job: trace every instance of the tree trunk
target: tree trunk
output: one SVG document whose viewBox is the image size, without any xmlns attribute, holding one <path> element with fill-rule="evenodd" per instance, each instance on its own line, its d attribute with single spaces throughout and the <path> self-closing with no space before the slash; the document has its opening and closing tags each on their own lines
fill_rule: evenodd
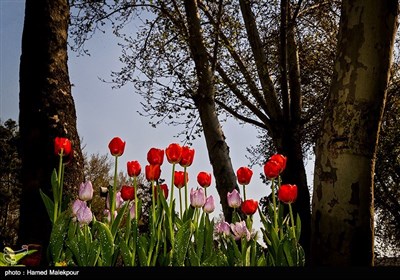
<svg viewBox="0 0 400 280">
<path fill-rule="evenodd" d="M 36 243 L 46 248 L 48 243 L 51 230 L 51 224 L 39 192 L 39 188 L 51 197 L 51 174 L 58 165 L 58 157 L 54 153 L 54 138 L 58 136 L 69 138 L 73 146 L 74 158 L 65 168 L 64 189 L 64 198 L 75 194 L 79 185 L 83 180 L 83 159 L 76 124 L 76 113 L 70 85 L 67 63 L 67 35 L 69 19 L 69 7 L 68 0 L 27 0 L 25 8 L 25 19 L 22 40 L 22 53 L 20 63 L 20 107 L 19 122 L 21 139 L 22 181 L 23 194 L 21 200 L 19 244 Z"/>
<path fill-rule="evenodd" d="M 351 1 L 343 1 L 335 69 L 330 92 L 330 97 L 320 137 L 317 142 L 314 181 L 312 221 L 312 260 L 314 265 L 348 266 L 353 265 L 371 266 L 374 262 L 374 228 L 373 181 L 375 158 L 379 129 L 385 100 L 397 21 L 398 1 L 394 0 L 377 1 L 373 0 L 363 1 L 359 0 Z"/>
<path fill-rule="evenodd" d="M 189 30 L 189 44 L 193 58 L 195 63 L 198 80 L 198 87 L 197 92 L 192 96 L 198 109 L 203 129 L 210 161 L 213 168 L 213 172 L 216 182 L 216 187 L 219 194 L 223 212 L 226 221 L 230 222 L 232 217 L 232 208 L 229 207 L 227 201 L 227 193 L 232 191 L 234 188 L 238 189 L 235 171 L 233 169 L 229 152 L 229 148 L 227 144 L 217 116 L 215 105 L 215 91 L 213 75 L 208 59 L 201 33 L 200 22 L 198 15 L 198 9 L 196 1 L 185 1 L 185 7 Z"/>
</svg>

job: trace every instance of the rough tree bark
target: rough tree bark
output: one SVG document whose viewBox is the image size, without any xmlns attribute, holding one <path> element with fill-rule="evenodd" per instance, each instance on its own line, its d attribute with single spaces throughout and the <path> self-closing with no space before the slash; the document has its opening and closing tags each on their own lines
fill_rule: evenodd
<svg viewBox="0 0 400 280">
<path fill-rule="evenodd" d="M 370 1 L 359 0 L 351 1 L 343 1 L 336 61 L 334 75 L 332 81 L 329 101 L 321 133 L 316 148 L 312 218 L 312 261 L 314 265 L 327 265 L 338 266 L 361 265 L 369 266 L 374 264 L 374 233 L 373 180 L 376 150 L 380 124 L 384 107 L 395 34 L 397 28 L 398 0 Z"/>
<path fill-rule="evenodd" d="M 189 44 L 195 65 L 198 79 L 198 85 L 197 92 L 192 96 L 198 109 L 205 137 L 209 158 L 213 169 L 213 173 L 216 181 L 216 187 L 219 194 L 223 212 L 226 220 L 230 222 L 232 217 L 232 208 L 229 207 L 227 201 L 227 193 L 232 191 L 234 188 L 238 189 L 235 171 L 234 172 L 229 154 L 229 148 L 226 142 L 215 108 L 215 95 L 214 78 L 202 37 L 197 4 L 196 0 L 185 1 L 185 7 L 189 33 Z"/>
<path fill-rule="evenodd" d="M 46 248 L 48 243 L 51 230 L 50 221 L 39 193 L 40 188 L 51 197 L 51 174 L 58 165 L 58 158 L 54 154 L 54 138 L 58 136 L 71 139 L 75 158 L 65 167 L 64 192 L 64 198 L 75 193 L 83 179 L 83 159 L 76 124 L 76 113 L 73 99 L 71 93 L 67 62 L 67 33 L 69 21 L 69 7 L 68 0 L 27 0 L 25 8 L 25 18 L 22 39 L 22 53 L 20 61 L 20 108 L 19 121 L 21 140 L 22 178 L 23 193 L 21 198 L 19 244 L 34 243 L 39 244 Z"/>
</svg>

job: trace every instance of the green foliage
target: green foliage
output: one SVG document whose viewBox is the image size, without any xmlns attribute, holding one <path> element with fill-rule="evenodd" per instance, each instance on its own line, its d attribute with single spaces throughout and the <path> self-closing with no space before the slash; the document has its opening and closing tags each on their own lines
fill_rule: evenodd
<svg viewBox="0 0 400 280">
<path fill-rule="evenodd" d="M 37 251 L 38 250 L 30 250 L 24 249 L 16 251 L 15 251 L 9 247 L 5 247 L 4 252 L 0 252 L 0 266 L 24 266 L 24 265 L 20 263 L 23 258 Z"/>
<path fill-rule="evenodd" d="M 297 223 L 289 224 L 292 220 L 288 213 L 284 218 L 283 205 L 279 202 L 277 214 L 278 212 L 277 227 L 267 220 L 265 216 L 259 208 L 259 212 L 263 226 L 261 230 L 264 240 L 267 246 L 266 259 L 267 265 L 276 266 L 304 266 L 305 262 L 305 258 L 304 251 L 299 242 L 301 230 L 301 222 L 298 214 L 295 222 Z M 273 207 L 271 203 L 268 208 L 269 213 L 273 212 Z"/>
<path fill-rule="evenodd" d="M 301 226 L 299 217 L 294 221 L 290 203 L 288 203 L 290 216 L 284 216 L 282 204 L 276 205 L 276 199 L 273 195 L 273 204 L 269 205 L 269 217 L 273 217 L 272 222 L 260 213 L 264 227 L 262 231 L 267 250 L 257 241 L 257 235 L 252 232 L 252 215 L 247 215 L 244 220 L 235 208 L 231 225 L 224 221 L 217 224 L 202 207 L 187 206 L 183 213 L 175 213 L 175 201 L 172 190 L 169 204 L 157 180 L 149 182 L 152 193 L 148 230 L 140 231 L 139 225 L 142 212 L 142 202 L 138 199 L 118 201 L 117 170 L 114 175 L 114 185 L 109 187 L 109 208 L 110 216 L 102 221 L 97 220 L 90 210 L 90 202 L 79 198 L 92 200 L 92 184 L 82 184 L 79 197 L 70 208 L 63 209 L 62 195 L 64 166 L 61 152 L 58 173 L 54 171 L 51 178 L 53 190 L 53 199 L 40 192 L 53 226 L 51 234 L 48 255 L 52 265 L 65 264 L 75 266 L 209 266 L 217 265 L 222 266 L 304 266 L 304 253 L 298 242 Z M 137 180 L 133 180 L 134 188 L 134 198 L 137 198 Z M 206 200 L 205 192 L 199 191 L 200 199 Z M 220 230 L 221 223 L 225 226 L 224 230 Z M 115 165 L 119 156 L 115 156 Z M 274 194 L 274 180 L 272 186 Z"/>
</svg>

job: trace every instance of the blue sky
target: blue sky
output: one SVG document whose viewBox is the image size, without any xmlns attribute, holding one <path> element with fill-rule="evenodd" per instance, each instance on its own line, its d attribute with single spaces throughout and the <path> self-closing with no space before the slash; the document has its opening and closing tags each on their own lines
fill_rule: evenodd
<svg viewBox="0 0 400 280">
<path fill-rule="evenodd" d="M 141 109 L 139 103 L 143 101 L 139 95 L 135 94 L 129 85 L 117 90 L 111 88 L 111 84 L 103 83 L 99 78 L 109 79 L 111 71 L 120 69 L 119 59 L 120 49 L 114 36 L 109 34 L 102 34 L 98 33 L 89 42 L 88 46 L 91 56 L 82 56 L 78 57 L 76 53 L 70 51 L 68 61 L 70 80 L 73 85 L 72 92 L 76 107 L 78 132 L 86 151 L 89 155 L 95 153 L 108 154 L 108 143 L 115 136 L 121 137 L 126 143 L 125 154 L 119 159 L 119 166 L 125 171 L 127 161 L 138 160 L 143 168 L 147 164 L 146 155 L 151 146 L 164 149 L 171 143 L 180 141 L 176 136 L 183 127 L 173 127 L 162 124 L 155 129 L 149 123 L 149 119 L 139 115 L 137 111 Z M 18 120 L 19 109 L 18 105 L 19 83 L 19 60 L 21 52 L 21 41 L 24 16 L 25 0 L 0 0 L 0 120 L 3 122 L 10 118 Z M 246 157 L 246 147 L 257 144 L 256 130 L 250 126 L 243 126 L 231 121 L 223 125 L 227 143 L 230 148 L 232 163 L 235 170 L 248 164 Z M 213 172 L 209 162 L 204 137 L 193 142 L 196 152 L 193 164 L 188 170 L 189 174 L 189 187 L 197 187 L 196 178 L 199 171 Z M 270 192 L 269 188 L 263 184 L 259 177 L 263 166 L 255 166 L 253 178 L 246 191 L 247 198 L 259 199 Z M 170 184 L 171 165 L 167 162 L 163 164 L 161 177 L 166 179 L 166 184 Z M 216 202 L 216 206 L 220 208 L 218 195 L 215 189 L 215 181 L 213 177 L 213 183 L 207 194 L 213 194 Z M 311 163 L 307 166 L 309 184 L 312 183 L 312 168 Z"/>
</svg>

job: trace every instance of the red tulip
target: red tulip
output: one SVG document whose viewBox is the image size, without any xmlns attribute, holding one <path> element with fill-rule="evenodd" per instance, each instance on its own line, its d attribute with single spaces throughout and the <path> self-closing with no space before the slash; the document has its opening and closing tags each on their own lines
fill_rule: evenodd
<svg viewBox="0 0 400 280">
<path fill-rule="evenodd" d="M 188 181 L 188 174 L 187 172 L 179 171 L 175 171 L 174 176 L 174 185 L 178 188 L 182 188 Z M 185 179 L 186 177 L 186 181 L 185 183 Z"/>
<path fill-rule="evenodd" d="M 74 151 L 71 147 L 71 149 L 70 153 L 66 156 L 63 157 L 63 164 L 67 165 L 71 163 L 74 157 Z"/>
<path fill-rule="evenodd" d="M 258 201 L 257 201 L 253 199 L 250 199 L 243 201 L 241 205 L 241 209 L 244 214 L 248 215 L 252 215 L 257 211 L 258 207 Z"/>
<path fill-rule="evenodd" d="M 122 140 L 122 139 L 118 137 L 114 137 L 109 143 L 108 148 L 109 146 L 110 153 L 114 156 L 121 156 L 124 152 L 126 142 Z"/>
<path fill-rule="evenodd" d="M 182 155 L 181 159 L 179 163 L 182 167 L 187 167 L 191 165 L 192 165 L 194 157 L 195 152 L 196 151 L 188 146 L 183 146 L 182 149 Z"/>
<path fill-rule="evenodd" d="M 211 185 L 211 182 L 212 178 L 211 173 L 206 172 L 202 171 L 198 173 L 197 180 L 200 186 L 204 188 L 206 188 Z"/>
<path fill-rule="evenodd" d="M 281 172 L 281 166 L 278 162 L 274 161 L 268 161 L 264 166 L 264 172 L 267 178 L 272 179 L 278 177 Z"/>
<path fill-rule="evenodd" d="M 182 148 L 179 144 L 175 143 L 171 143 L 166 149 L 165 152 L 168 162 L 172 164 L 176 164 L 179 163 L 182 157 Z"/>
<path fill-rule="evenodd" d="M 287 158 L 284 156 L 280 154 L 276 154 L 270 157 L 270 158 L 264 166 L 264 172 L 266 176 L 270 179 L 276 178 L 277 177 L 283 172 L 286 167 Z"/>
<path fill-rule="evenodd" d="M 247 185 L 250 183 L 253 173 L 253 172 L 250 168 L 246 167 L 240 167 L 237 171 L 237 179 L 239 183 L 239 184 L 243 185 Z"/>
<path fill-rule="evenodd" d="M 147 155 L 147 159 L 151 166 L 152 165 L 162 165 L 164 158 L 164 150 L 156 148 L 152 148 L 148 151 Z"/>
<path fill-rule="evenodd" d="M 154 165 L 150 164 L 145 166 L 145 171 L 146 179 L 149 181 L 154 181 L 159 179 L 161 174 L 161 172 L 160 165 Z"/>
<path fill-rule="evenodd" d="M 269 161 L 275 161 L 280 165 L 281 169 L 281 171 L 279 172 L 283 172 L 283 171 L 286 167 L 287 157 L 286 157 L 281 154 L 275 154 L 270 157 Z"/>
<path fill-rule="evenodd" d="M 130 200 L 134 200 L 135 196 L 135 188 L 133 186 L 123 185 L 121 188 L 121 198 L 125 201 Z"/>
<path fill-rule="evenodd" d="M 281 185 L 278 191 L 278 199 L 283 202 L 288 204 L 294 202 L 297 198 L 297 192 L 298 194 L 297 186 L 293 184 L 283 184 L 285 185 Z"/>
<path fill-rule="evenodd" d="M 141 172 L 141 166 L 139 162 L 137 161 L 130 161 L 128 162 L 127 163 L 127 170 L 128 174 L 130 177 L 134 177 L 138 176 Z"/>
<path fill-rule="evenodd" d="M 56 137 L 54 141 L 54 150 L 56 155 L 60 155 L 62 153 L 63 156 L 68 156 L 71 152 L 72 150 L 72 146 L 70 140 L 67 138 L 60 137 Z"/>
<path fill-rule="evenodd" d="M 162 184 L 158 187 L 160 187 L 160 190 L 162 190 L 165 198 L 167 199 L 169 192 L 167 184 Z M 155 195 L 156 200 L 157 198 L 157 186 L 155 186 L 154 189 L 155 193 L 154 193 Z"/>
</svg>

